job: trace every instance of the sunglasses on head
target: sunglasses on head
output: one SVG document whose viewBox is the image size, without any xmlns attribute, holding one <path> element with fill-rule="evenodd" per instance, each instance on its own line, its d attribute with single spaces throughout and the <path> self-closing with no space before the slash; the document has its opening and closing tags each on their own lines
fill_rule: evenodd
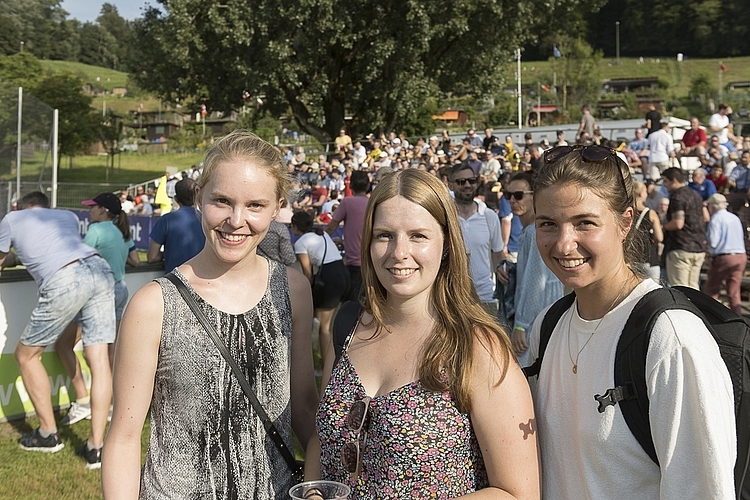
<svg viewBox="0 0 750 500">
<path fill-rule="evenodd" d="M 556 162 L 574 151 L 579 151 L 583 161 L 593 163 L 599 163 L 604 161 L 613 156 L 619 169 L 620 167 L 620 162 L 615 149 L 602 146 L 590 145 L 591 146 L 577 145 L 571 146 L 558 146 L 544 152 L 544 160 L 547 164 Z M 627 193 L 624 177 L 621 170 L 619 177 L 622 185 Z"/>
<path fill-rule="evenodd" d="M 467 182 L 471 185 L 476 185 L 478 181 L 478 176 L 472 177 L 459 179 L 455 179 L 454 182 L 459 186 L 464 186 Z"/>
<path fill-rule="evenodd" d="M 346 443 L 341 449 L 341 460 L 342 464 L 349 473 L 353 475 L 358 474 L 361 458 L 361 454 L 367 439 L 367 433 L 366 429 L 369 425 L 370 419 L 369 409 L 370 397 L 364 397 L 363 399 L 354 401 L 346 418 L 346 424 L 349 430 L 353 432 L 353 442 Z M 360 448 L 360 435 L 364 429 L 364 440 Z"/>
<path fill-rule="evenodd" d="M 517 200 L 522 200 L 525 194 L 533 194 L 533 191 L 519 191 L 511 192 L 505 191 L 507 192 L 503 192 L 503 195 L 506 200 L 510 200 L 512 198 L 511 197 L 516 199 Z"/>
</svg>

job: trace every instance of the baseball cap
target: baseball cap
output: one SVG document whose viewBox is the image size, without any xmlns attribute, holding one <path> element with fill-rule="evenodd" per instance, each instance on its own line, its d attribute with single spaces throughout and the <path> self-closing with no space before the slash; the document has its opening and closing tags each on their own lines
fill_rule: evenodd
<svg viewBox="0 0 750 500">
<path fill-rule="evenodd" d="M 101 206 L 114 215 L 119 215 L 122 211 L 121 203 L 118 197 L 112 193 L 105 192 L 99 194 L 92 199 L 82 201 L 81 204 L 85 206 Z"/>
<path fill-rule="evenodd" d="M 718 205 L 727 204 L 727 200 L 725 196 L 724 195 L 719 193 L 715 193 L 706 200 L 706 203 L 709 204 Z"/>
</svg>

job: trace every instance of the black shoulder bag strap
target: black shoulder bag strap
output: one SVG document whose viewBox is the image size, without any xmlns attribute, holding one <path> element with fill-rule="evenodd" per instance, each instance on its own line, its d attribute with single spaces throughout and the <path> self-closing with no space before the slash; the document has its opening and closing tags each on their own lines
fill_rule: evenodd
<svg viewBox="0 0 750 500">
<path fill-rule="evenodd" d="M 302 480 L 304 473 L 302 466 L 298 464 L 293 454 L 286 445 L 253 391 L 237 363 L 231 355 L 223 341 L 219 337 L 214 327 L 209 322 L 199 307 L 197 302 L 180 279 L 171 272 L 164 276 L 173 283 L 182 297 L 197 319 L 204 328 L 231 368 L 256 413 L 262 421 L 264 427 L 289 467 L 295 480 Z"/>
<path fill-rule="evenodd" d="M 525 375 L 528 378 L 539 375 L 541 365 L 545 351 L 555 327 L 564 313 L 572 306 L 575 300 L 575 293 L 571 293 L 559 299 L 549 308 L 543 319 L 540 331 L 540 336 L 539 347 L 536 359 L 532 365 L 522 368 Z"/>
<path fill-rule="evenodd" d="M 344 351 L 344 345 L 349 334 L 355 326 L 360 316 L 363 309 L 360 303 L 356 301 L 347 301 L 342 304 L 333 320 L 332 333 L 335 355 L 334 366 L 336 366 Z"/>
</svg>

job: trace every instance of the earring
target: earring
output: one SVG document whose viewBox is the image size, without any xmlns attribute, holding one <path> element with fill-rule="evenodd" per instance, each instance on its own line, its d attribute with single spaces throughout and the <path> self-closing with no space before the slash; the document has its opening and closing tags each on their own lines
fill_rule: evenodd
<svg viewBox="0 0 750 500">
<path fill-rule="evenodd" d="M 448 250 L 447 252 L 446 250 L 442 256 L 442 260 L 445 260 L 448 256 Z"/>
</svg>

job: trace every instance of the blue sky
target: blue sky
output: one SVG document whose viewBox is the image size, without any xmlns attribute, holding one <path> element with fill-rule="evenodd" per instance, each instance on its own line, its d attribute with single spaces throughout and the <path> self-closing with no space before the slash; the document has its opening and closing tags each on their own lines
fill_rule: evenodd
<svg viewBox="0 0 750 500">
<path fill-rule="evenodd" d="M 106 2 L 116 6 L 119 14 L 126 20 L 132 20 L 141 16 L 143 7 L 148 3 L 152 6 L 159 6 L 156 0 L 62 0 L 61 7 L 69 13 L 68 19 L 76 19 L 82 22 L 94 22 L 99 15 L 103 4 Z"/>
</svg>

